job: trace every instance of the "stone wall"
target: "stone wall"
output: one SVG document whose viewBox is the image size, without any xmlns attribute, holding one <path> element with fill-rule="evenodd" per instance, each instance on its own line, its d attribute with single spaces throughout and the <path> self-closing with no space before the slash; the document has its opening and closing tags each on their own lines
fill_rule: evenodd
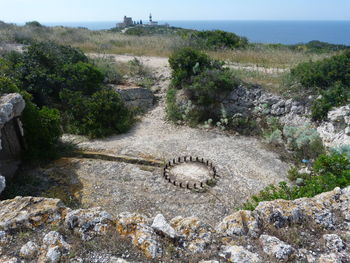
<svg viewBox="0 0 350 263">
<path fill-rule="evenodd" d="M 0 193 L 4 190 L 5 186 L 5 178 L 10 179 L 15 173 L 17 169 L 20 162 L 20 158 L 21 152 L 24 146 L 23 137 L 23 132 L 21 124 L 19 118 L 25 106 L 25 103 L 21 95 L 15 93 L 5 95 L 0 98 L 0 175 Z"/>
</svg>

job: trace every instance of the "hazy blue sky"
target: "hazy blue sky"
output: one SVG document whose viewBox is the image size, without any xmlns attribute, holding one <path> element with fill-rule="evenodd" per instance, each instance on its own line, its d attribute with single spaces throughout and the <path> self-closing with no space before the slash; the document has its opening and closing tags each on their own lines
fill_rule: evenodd
<svg viewBox="0 0 350 263">
<path fill-rule="evenodd" d="M 125 15 L 129 15 L 136 19 L 147 19 L 149 13 L 152 12 L 155 20 L 350 20 L 350 0 L 126 0 L 122 1 L 118 0 L 0 0 L 0 20 L 8 22 L 21 22 L 35 20 L 46 22 L 87 21 L 109 21 L 120 20 Z"/>
</svg>

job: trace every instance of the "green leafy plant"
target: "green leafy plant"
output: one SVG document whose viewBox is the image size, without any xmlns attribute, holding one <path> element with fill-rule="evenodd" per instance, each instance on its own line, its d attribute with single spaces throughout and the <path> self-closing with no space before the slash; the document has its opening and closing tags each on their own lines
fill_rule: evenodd
<svg viewBox="0 0 350 263">
<path fill-rule="evenodd" d="M 71 106 L 65 113 L 65 124 L 67 130 L 73 133 L 85 135 L 89 136 L 91 138 L 102 137 L 127 131 L 131 126 L 133 122 L 133 118 L 132 114 L 125 106 L 119 95 L 115 91 L 105 88 L 96 92 L 90 97 L 85 97 L 79 92 L 73 92 L 66 90 L 61 93 L 61 97 L 67 104 Z"/>
<path fill-rule="evenodd" d="M 333 190 L 336 187 L 344 188 L 350 185 L 350 161 L 345 154 L 332 153 L 327 155 L 321 155 L 314 163 L 312 168 L 314 173 L 312 176 L 304 174 L 299 174 L 294 168 L 290 172 L 290 178 L 304 178 L 304 184 L 301 186 L 290 186 L 285 182 L 281 182 L 278 186 L 270 185 L 256 195 L 252 196 L 250 200 L 243 205 L 243 209 L 252 210 L 261 202 L 266 201 L 270 201 L 278 199 L 292 200 L 304 197 L 312 197 L 321 193 Z"/>
<path fill-rule="evenodd" d="M 350 86 L 346 87 L 341 84 L 337 82 L 334 87 L 331 88 L 327 90 L 321 91 L 321 98 L 318 99 L 313 102 L 311 109 L 311 115 L 312 119 L 316 121 L 320 121 L 326 119 L 328 113 L 332 108 L 350 103 Z"/>
<path fill-rule="evenodd" d="M 58 109 L 51 109 L 44 106 L 44 107 L 40 109 L 35 105 L 28 100 L 26 102 L 26 106 L 21 117 L 23 125 L 24 132 L 26 145 L 26 149 L 24 153 L 24 158 L 28 160 L 43 160 L 54 159 L 57 155 L 56 147 L 60 136 L 62 135 L 62 131 L 60 123 L 60 115 Z"/>
<path fill-rule="evenodd" d="M 170 66 L 172 70 L 172 83 L 173 87 L 180 89 L 185 85 L 189 84 L 192 77 L 198 75 L 204 70 L 209 69 L 220 68 L 219 64 L 213 61 L 205 54 L 199 51 L 195 50 L 191 48 L 183 48 L 170 56 L 169 61 Z"/>
<path fill-rule="evenodd" d="M 220 30 L 215 30 L 211 31 L 196 31 L 190 34 L 190 39 L 194 42 L 196 46 L 203 48 L 212 49 L 226 49 L 243 48 L 248 46 L 248 42 L 247 38 L 237 36 L 236 34 Z"/>
</svg>

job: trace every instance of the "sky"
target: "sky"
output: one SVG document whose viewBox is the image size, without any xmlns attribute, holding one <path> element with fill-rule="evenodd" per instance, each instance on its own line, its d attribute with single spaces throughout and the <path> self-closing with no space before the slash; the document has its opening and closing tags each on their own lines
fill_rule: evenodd
<svg viewBox="0 0 350 263">
<path fill-rule="evenodd" d="M 123 0 L 125 1 L 117 0 L 0 0 L 0 20 L 7 22 L 18 22 L 18 23 L 35 20 L 41 22 L 66 22 L 89 21 L 120 21 L 126 15 L 131 16 L 135 19 L 142 19 L 147 20 L 149 14 L 151 11 L 155 20 L 169 21 L 174 20 L 350 20 L 350 0 Z"/>
</svg>

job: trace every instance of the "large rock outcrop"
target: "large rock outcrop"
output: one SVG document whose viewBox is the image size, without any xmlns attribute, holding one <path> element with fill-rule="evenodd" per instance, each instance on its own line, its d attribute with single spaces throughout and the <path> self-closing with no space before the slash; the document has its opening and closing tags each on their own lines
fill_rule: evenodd
<svg viewBox="0 0 350 263">
<path fill-rule="evenodd" d="M 25 106 L 24 100 L 20 94 L 14 93 L 5 95 L 0 98 L 0 194 L 5 187 L 5 181 L 4 177 L 9 179 L 15 173 L 18 167 L 20 160 L 20 154 L 22 150 L 23 146 L 23 133 L 21 124 L 19 118 Z"/>
<path fill-rule="evenodd" d="M 152 91 L 149 89 L 136 86 L 132 86 L 118 85 L 120 86 L 115 86 L 115 90 L 120 94 L 125 103 L 127 107 L 134 109 L 138 109 L 144 111 L 145 111 L 152 107 L 154 103 L 155 97 Z"/>
<path fill-rule="evenodd" d="M 310 198 L 304 198 L 292 201 L 280 200 L 262 203 L 253 211 L 238 211 L 226 217 L 214 227 L 205 224 L 195 217 L 184 218 L 179 216 L 169 221 L 160 214 L 153 219 L 144 215 L 125 212 L 115 218 L 99 208 L 72 210 L 66 207 L 57 199 L 51 199 L 28 197 L 20 197 L 0 202 L 0 263 L 10 259 L 16 262 L 29 259 L 36 262 L 99 262 L 149 262 L 215 262 L 350 262 L 350 188 L 338 189 Z M 126 251 L 118 251 L 124 259 L 113 257 L 115 246 L 115 237 L 118 237 L 118 246 L 130 244 Z M 26 231 L 30 231 L 30 235 L 24 239 Z M 141 256 L 137 256 L 133 251 L 139 251 Z"/>
</svg>

